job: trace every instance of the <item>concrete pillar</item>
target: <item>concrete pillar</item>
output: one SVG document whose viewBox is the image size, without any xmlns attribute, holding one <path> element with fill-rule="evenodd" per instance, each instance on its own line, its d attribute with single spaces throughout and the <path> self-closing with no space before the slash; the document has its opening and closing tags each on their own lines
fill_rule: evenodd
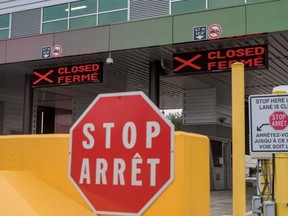
<svg viewBox="0 0 288 216">
<path fill-rule="evenodd" d="M 160 76 L 161 66 L 160 61 L 154 61 L 149 63 L 149 97 L 154 104 L 158 107 L 159 107 L 160 99 Z"/>
<path fill-rule="evenodd" d="M 24 100 L 23 119 L 23 134 L 31 134 L 32 132 L 32 121 L 33 103 L 33 96 L 32 79 L 32 75 L 28 74 L 26 74 L 25 77 L 24 96 Z"/>
</svg>

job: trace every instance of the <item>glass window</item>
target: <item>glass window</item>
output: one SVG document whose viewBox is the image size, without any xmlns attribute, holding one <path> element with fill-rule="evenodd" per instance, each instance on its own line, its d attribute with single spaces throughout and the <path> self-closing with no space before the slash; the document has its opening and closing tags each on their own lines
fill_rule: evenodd
<svg viewBox="0 0 288 216">
<path fill-rule="evenodd" d="M 95 13 L 97 12 L 97 0 L 83 0 L 85 1 L 80 1 L 71 3 L 70 10 L 70 16 L 76 16 Z"/>
<path fill-rule="evenodd" d="M 261 2 L 274 1 L 272 0 L 247 0 L 247 3 L 256 3 Z"/>
<path fill-rule="evenodd" d="M 128 20 L 128 0 L 82 0 L 69 3 L 52 6 L 43 8 L 42 32 L 44 33 L 53 32 L 70 29 L 84 28 L 89 27 L 96 26 L 97 24 L 104 25 L 117 22 L 122 22 Z"/>
<path fill-rule="evenodd" d="M 222 144 L 222 142 L 220 141 L 210 140 L 210 144 L 212 153 L 213 163 L 214 167 L 222 167 L 223 161 Z"/>
<path fill-rule="evenodd" d="M 99 0 L 99 12 L 107 11 L 112 10 L 127 8 L 128 6 L 128 0 Z"/>
<path fill-rule="evenodd" d="M 60 4 L 62 5 L 53 6 L 44 8 L 43 11 L 43 21 L 46 21 L 60 19 L 67 18 L 68 16 L 68 4 Z"/>
<path fill-rule="evenodd" d="M 79 18 L 74 18 L 70 20 L 70 27 L 69 29 L 83 28 L 88 27 L 96 26 L 96 15 L 91 15 L 93 16 L 87 16 Z"/>
<path fill-rule="evenodd" d="M 117 22 L 127 21 L 128 17 L 127 19 L 127 10 L 125 10 L 123 11 L 114 12 L 108 13 L 100 14 L 98 20 L 99 18 L 99 25 L 103 25 Z"/>
<path fill-rule="evenodd" d="M 46 23 L 45 24 L 44 22 L 42 31 L 43 33 L 54 32 L 63 30 L 67 30 L 68 26 L 68 20 L 63 20 L 59 21 L 52 22 Z"/>
<path fill-rule="evenodd" d="M 172 14 L 181 13 L 189 12 L 194 11 L 205 10 L 206 8 L 206 0 L 184 0 L 182 1 L 172 2 L 172 6 L 171 11 L 172 9 Z"/>
<path fill-rule="evenodd" d="M 4 14 L 6 15 L 1 15 L 0 18 L 0 29 L 3 28 L 9 28 L 9 24 L 10 16 L 9 14 Z"/>
<path fill-rule="evenodd" d="M 9 37 L 9 30 L 7 29 L 3 30 L 0 30 L 0 39 L 8 39 Z"/>
<path fill-rule="evenodd" d="M 209 9 L 214 8 L 220 8 L 225 7 L 238 5 L 245 4 L 245 0 L 209 0 L 208 3 L 208 7 Z"/>
</svg>

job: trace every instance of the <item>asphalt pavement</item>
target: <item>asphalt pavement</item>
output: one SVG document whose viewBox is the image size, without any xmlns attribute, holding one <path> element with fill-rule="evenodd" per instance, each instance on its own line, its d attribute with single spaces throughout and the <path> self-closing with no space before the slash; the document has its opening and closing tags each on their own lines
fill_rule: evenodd
<svg viewBox="0 0 288 216">
<path fill-rule="evenodd" d="M 233 215 L 232 194 L 232 190 L 224 190 L 220 191 L 211 191 L 210 194 L 211 195 L 210 200 L 210 216 L 231 216 Z M 253 214 L 251 210 L 252 210 L 252 196 L 257 195 L 257 191 L 256 187 L 250 186 L 246 188 L 246 215 L 249 216 L 257 216 L 257 214 Z"/>
</svg>

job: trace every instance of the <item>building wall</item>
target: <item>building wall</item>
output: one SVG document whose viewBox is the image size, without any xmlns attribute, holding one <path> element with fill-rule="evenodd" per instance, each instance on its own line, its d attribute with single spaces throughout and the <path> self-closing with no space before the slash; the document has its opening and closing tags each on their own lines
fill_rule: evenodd
<svg viewBox="0 0 288 216">
<path fill-rule="evenodd" d="M 12 0 L 3 0 L 5 1 L 0 1 L 0 14 L 3 14 L 16 12 L 38 8 L 54 5 L 63 3 L 72 2 L 76 0 Z"/>
<path fill-rule="evenodd" d="M 72 15 L 76 11 L 65 12 L 67 13 L 66 17 L 44 20 L 42 9 L 48 6 L 57 6 L 64 3 L 70 3 L 71 7 L 78 4 L 79 1 L 71 0 L 20 0 L 8 1 L 0 1 L 0 39 L 4 39 L 43 33 L 67 30 L 70 29 L 92 27 L 98 25 L 105 25 L 113 23 L 163 16 L 166 16 L 172 14 L 177 14 L 202 11 L 209 9 L 227 8 L 235 6 L 250 5 L 258 7 L 260 2 L 275 2 L 275 0 L 236 0 L 232 1 L 224 0 L 219 1 L 213 0 L 155 0 L 151 1 L 129 0 L 123 4 L 126 0 L 121 0 L 120 8 L 117 7 L 116 0 L 106 0 L 110 2 L 110 6 L 105 9 L 106 11 L 99 10 L 100 6 L 100 0 L 90 5 L 94 5 L 98 8 L 93 13 L 88 10 L 82 14 Z M 5 20 L 10 24 L 2 26 L 2 17 L 6 15 Z M 52 13 L 59 14 L 58 10 L 51 8 Z M 59 26 L 49 26 L 52 24 L 58 22 Z M 271 5 L 266 5 L 266 7 L 271 8 Z M 63 7 L 60 11 L 64 12 Z M 116 6 L 109 7 L 114 4 Z M 280 0 L 284 2 L 286 0 Z M 190 21 L 195 22 L 195 20 Z"/>
</svg>

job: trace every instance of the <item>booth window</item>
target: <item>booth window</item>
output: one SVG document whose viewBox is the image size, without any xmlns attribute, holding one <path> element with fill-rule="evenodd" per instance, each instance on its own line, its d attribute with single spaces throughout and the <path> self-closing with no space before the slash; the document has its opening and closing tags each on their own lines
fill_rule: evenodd
<svg viewBox="0 0 288 216">
<path fill-rule="evenodd" d="M 211 152 L 212 152 L 213 164 L 214 167 L 222 167 L 223 161 L 222 145 L 222 141 L 210 140 Z"/>
<path fill-rule="evenodd" d="M 47 7 L 43 8 L 42 33 L 61 31 L 71 29 L 91 27 L 98 25 L 104 25 L 117 22 L 122 22 L 128 20 L 128 0 L 83 0 L 70 3 Z"/>
<path fill-rule="evenodd" d="M 6 14 L 4 15 L 0 15 L 0 39 L 5 39 L 9 38 L 10 22 L 10 14 Z"/>
</svg>

